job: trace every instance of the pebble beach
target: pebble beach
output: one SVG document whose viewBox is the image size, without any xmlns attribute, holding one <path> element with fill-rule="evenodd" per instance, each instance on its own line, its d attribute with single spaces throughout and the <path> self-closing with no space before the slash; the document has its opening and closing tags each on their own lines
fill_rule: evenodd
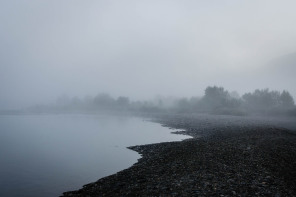
<svg viewBox="0 0 296 197">
<path fill-rule="evenodd" d="M 251 118 L 193 114 L 181 114 L 177 115 L 161 114 L 148 116 L 152 121 L 157 122 L 168 128 L 179 129 L 173 133 L 192 136 L 192 138 L 178 142 L 167 142 L 155 144 L 134 146 L 128 148 L 139 153 L 142 157 L 131 167 L 115 174 L 85 185 L 81 190 L 66 192 L 62 196 L 277 196 L 296 196 L 296 137 L 295 132 L 255 118 Z"/>
</svg>

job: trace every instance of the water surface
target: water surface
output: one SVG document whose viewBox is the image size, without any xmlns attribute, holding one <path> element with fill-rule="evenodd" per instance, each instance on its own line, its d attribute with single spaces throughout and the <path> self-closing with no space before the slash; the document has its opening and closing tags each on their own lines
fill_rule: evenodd
<svg viewBox="0 0 296 197">
<path fill-rule="evenodd" d="M 126 148 L 128 146 L 169 141 L 176 141 L 187 138 L 186 136 L 169 134 L 172 131 L 156 123 L 145 121 L 139 118 L 131 117 L 99 115 L 75 114 L 67 115 L 0 115 L 0 196 L 4 197 L 13 196 L 58 196 L 66 191 L 79 189 L 85 184 L 129 167 L 140 158 L 139 154 Z"/>
</svg>

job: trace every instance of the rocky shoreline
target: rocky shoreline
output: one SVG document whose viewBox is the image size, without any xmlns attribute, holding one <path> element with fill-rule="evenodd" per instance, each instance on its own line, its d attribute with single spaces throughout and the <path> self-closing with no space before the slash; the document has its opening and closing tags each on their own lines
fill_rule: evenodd
<svg viewBox="0 0 296 197">
<path fill-rule="evenodd" d="M 279 128 L 261 120 L 253 118 L 222 116 L 190 115 L 154 115 L 150 117 L 155 121 L 172 128 L 182 129 L 178 133 L 192 136 L 194 138 L 177 142 L 172 142 L 128 147 L 142 155 L 138 162 L 129 168 L 107 177 L 101 179 L 96 182 L 85 185 L 82 189 L 64 193 L 63 196 L 279 196 L 296 196 L 296 134 L 286 129 Z"/>
</svg>

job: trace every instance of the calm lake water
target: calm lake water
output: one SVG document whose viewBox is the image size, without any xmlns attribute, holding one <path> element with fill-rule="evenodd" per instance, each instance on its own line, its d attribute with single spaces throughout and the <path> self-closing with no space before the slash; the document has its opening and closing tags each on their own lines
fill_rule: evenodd
<svg viewBox="0 0 296 197">
<path fill-rule="evenodd" d="M 26 197 L 43 196 L 59 196 L 63 192 L 80 188 L 85 184 L 98 180 L 98 179 L 129 167 L 140 158 L 139 154 L 126 148 L 127 146 L 146 144 L 169 141 L 177 141 L 187 138 L 186 136 L 170 134 L 171 130 L 155 123 L 144 121 L 141 118 L 117 116 L 76 114 L 64 115 L 0 115 L 0 197 L 22 196 Z"/>
</svg>

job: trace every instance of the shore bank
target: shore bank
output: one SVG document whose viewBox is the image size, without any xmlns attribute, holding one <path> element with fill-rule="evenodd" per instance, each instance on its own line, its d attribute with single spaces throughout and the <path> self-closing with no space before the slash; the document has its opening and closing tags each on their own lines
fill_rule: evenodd
<svg viewBox="0 0 296 197">
<path fill-rule="evenodd" d="M 272 126 L 268 123 L 252 119 L 241 117 L 195 115 L 154 115 L 152 120 L 166 126 L 183 130 L 177 133 L 191 135 L 194 138 L 178 142 L 174 142 L 128 147 L 142 155 L 141 159 L 131 167 L 115 174 L 86 185 L 80 190 L 64 193 L 63 196 L 132 196 L 136 195 L 143 196 L 255 196 L 296 196 L 296 135 L 289 130 Z"/>
</svg>

